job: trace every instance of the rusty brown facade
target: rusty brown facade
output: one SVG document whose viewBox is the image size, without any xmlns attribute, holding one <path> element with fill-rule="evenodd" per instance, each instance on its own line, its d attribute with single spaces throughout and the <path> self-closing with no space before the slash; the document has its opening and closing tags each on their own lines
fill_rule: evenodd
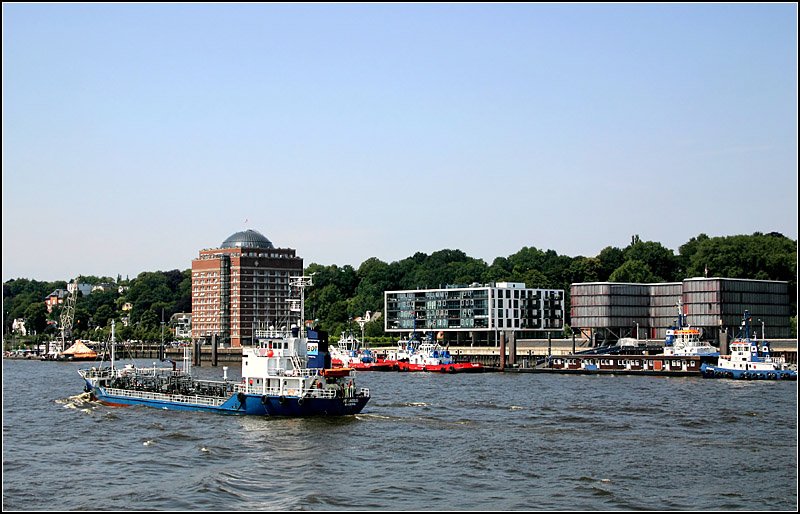
<svg viewBox="0 0 800 514">
<path fill-rule="evenodd" d="M 297 256 L 294 249 L 274 247 L 268 239 L 256 231 L 248 230 L 235 233 L 223 242 L 220 248 L 201 250 L 198 257 L 192 261 L 192 340 L 209 339 L 215 335 L 223 344 L 229 342 L 231 347 L 239 347 L 252 342 L 255 329 L 261 328 L 290 326 L 292 322 L 288 300 L 291 294 L 290 278 L 303 274 L 303 259 Z"/>
</svg>

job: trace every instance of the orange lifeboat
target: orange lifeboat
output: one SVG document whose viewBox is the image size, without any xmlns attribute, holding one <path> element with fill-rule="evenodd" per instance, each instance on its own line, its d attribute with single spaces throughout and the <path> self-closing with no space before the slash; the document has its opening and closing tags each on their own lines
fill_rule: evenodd
<svg viewBox="0 0 800 514">
<path fill-rule="evenodd" d="M 353 369 L 351 368 L 343 367 L 341 368 L 330 368 L 321 370 L 321 374 L 326 377 L 341 377 L 348 376 Z"/>
</svg>

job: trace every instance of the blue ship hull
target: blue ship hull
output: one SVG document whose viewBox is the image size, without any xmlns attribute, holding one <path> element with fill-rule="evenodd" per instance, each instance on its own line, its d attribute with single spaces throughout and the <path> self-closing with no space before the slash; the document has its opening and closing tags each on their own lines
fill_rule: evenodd
<svg viewBox="0 0 800 514">
<path fill-rule="evenodd" d="M 232 415 L 275 416 L 301 417 L 306 416 L 340 416 L 360 413 L 368 401 L 370 397 L 324 398 L 305 398 L 285 396 L 263 396 L 241 393 L 233 394 L 218 405 L 197 402 L 186 398 L 158 398 L 165 395 L 149 395 L 145 394 L 137 396 L 110 393 L 101 387 L 94 387 L 90 392 L 94 398 L 104 404 L 120 406 L 141 405 L 160 409 L 209 412 Z"/>
<path fill-rule="evenodd" d="M 766 380 L 797 380 L 797 373 L 792 370 L 747 370 L 731 369 L 712 365 L 704 364 L 700 367 L 703 378 L 724 378 L 743 379 Z"/>
</svg>

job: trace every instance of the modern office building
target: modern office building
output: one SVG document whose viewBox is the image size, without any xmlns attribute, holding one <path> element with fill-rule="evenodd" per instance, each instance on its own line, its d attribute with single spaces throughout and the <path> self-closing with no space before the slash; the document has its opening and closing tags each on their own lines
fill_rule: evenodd
<svg viewBox="0 0 800 514">
<path fill-rule="evenodd" d="M 542 331 L 562 331 L 564 324 L 564 290 L 526 288 L 524 283 L 501 282 L 485 285 L 451 286 L 441 289 L 424 289 L 400 291 L 386 291 L 384 306 L 384 327 L 387 332 L 443 332 L 446 341 L 454 340 L 458 342 L 469 339 L 475 342 L 496 341 L 496 333 L 503 331 L 514 331 L 521 337 L 538 332 L 540 337 Z"/>
<path fill-rule="evenodd" d="M 761 337 L 765 331 L 767 338 L 782 339 L 791 337 L 789 292 L 787 281 L 776 281 L 703 277 L 686 279 L 681 282 L 644 284 L 626 283 L 577 283 L 571 285 L 571 327 L 583 330 L 597 339 L 612 340 L 622 337 L 639 337 L 647 339 L 664 339 L 667 329 L 675 325 L 680 308 L 690 326 L 702 328 L 704 340 L 719 340 L 720 331 L 724 330 L 729 338 L 736 336 L 745 310 L 749 311 L 753 327 Z"/>
<path fill-rule="evenodd" d="M 303 259 L 296 256 L 294 249 L 276 248 L 265 236 L 254 230 L 244 230 L 233 234 L 225 240 L 219 248 L 201 250 L 198 257 L 192 261 L 192 340 L 209 339 L 215 335 L 223 345 L 239 346 L 251 343 L 256 330 L 272 326 L 279 328 L 295 322 L 290 314 L 290 306 L 288 301 L 291 297 L 290 277 L 303 275 Z"/>
</svg>

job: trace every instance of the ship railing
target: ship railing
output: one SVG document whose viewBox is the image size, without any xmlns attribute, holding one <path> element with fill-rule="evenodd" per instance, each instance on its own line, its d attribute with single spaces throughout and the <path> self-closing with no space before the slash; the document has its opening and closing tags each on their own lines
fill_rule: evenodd
<svg viewBox="0 0 800 514">
<path fill-rule="evenodd" d="M 337 390 L 332 388 L 325 388 L 323 389 L 310 390 L 306 392 L 306 396 L 317 398 L 330 399 L 337 397 Z"/>
<path fill-rule="evenodd" d="M 334 388 L 312 389 L 307 390 L 304 396 L 308 397 L 329 399 L 338 398 L 370 397 L 370 393 L 368 388 L 358 388 L 352 387 L 350 388 L 345 387 L 341 388 Z"/>
<path fill-rule="evenodd" d="M 92 368 L 86 369 L 79 370 L 80 375 L 85 378 L 111 378 L 117 376 L 118 374 L 116 369 L 106 368 Z"/>
<path fill-rule="evenodd" d="M 235 387 L 235 392 L 240 392 L 253 395 L 286 396 L 300 396 L 304 394 L 304 390 L 301 388 L 284 387 L 282 388 L 277 386 L 263 387 L 263 385 L 237 384 Z"/>
<path fill-rule="evenodd" d="M 136 391 L 124 389 L 110 388 L 105 388 L 106 393 L 112 396 L 141 399 L 145 400 L 160 401 L 175 403 L 210 406 L 214 407 L 222 405 L 226 400 L 226 398 L 218 398 L 195 395 L 171 395 L 160 393 L 144 391 Z"/>
<path fill-rule="evenodd" d="M 280 376 L 295 377 L 309 377 L 316 376 L 320 374 L 320 369 L 316 368 L 298 368 L 290 369 L 278 368 L 273 370 L 276 374 Z"/>
<path fill-rule="evenodd" d="M 330 399 L 340 397 L 348 398 L 359 397 L 370 397 L 370 392 L 368 388 L 345 387 L 328 387 L 322 388 L 310 387 L 306 389 L 299 388 L 263 387 L 258 385 L 242 384 L 236 384 L 234 389 L 236 393 L 240 392 L 253 395 L 284 396 L 297 396 Z"/>
<path fill-rule="evenodd" d="M 210 388 L 224 388 L 228 391 L 233 391 L 233 382 L 229 381 L 207 380 L 194 380 L 194 383 L 199 386 Z"/>
</svg>

